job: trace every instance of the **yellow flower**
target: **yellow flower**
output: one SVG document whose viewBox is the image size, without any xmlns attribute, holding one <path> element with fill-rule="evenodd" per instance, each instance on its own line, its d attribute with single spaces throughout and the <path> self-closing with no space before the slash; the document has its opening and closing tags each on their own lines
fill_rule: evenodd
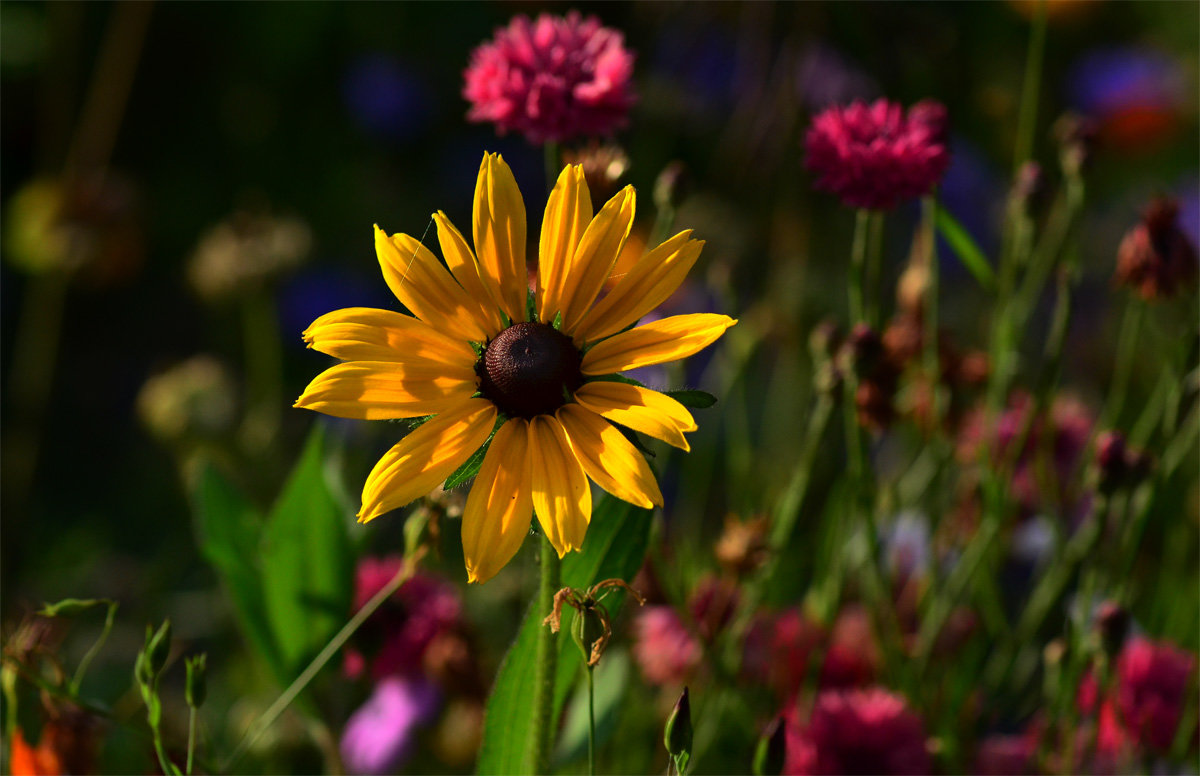
<svg viewBox="0 0 1200 776">
<path fill-rule="evenodd" d="M 559 556 L 581 547 L 591 515 L 589 478 L 612 495 L 646 508 L 663 505 L 661 493 L 646 461 L 613 422 L 688 450 L 684 434 L 697 428 L 688 410 L 669 396 L 637 385 L 604 379 L 620 371 L 684 358 L 711 344 L 737 321 L 718 314 L 680 315 L 629 328 L 674 293 L 704 246 L 685 230 L 646 254 L 597 301 L 630 232 L 636 203 L 632 186 L 619 191 L 595 216 L 581 166 L 564 168 L 547 202 L 540 238 L 536 291 L 530 305 L 526 267 L 526 212 L 511 171 L 499 155 L 485 153 L 476 185 L 473 213 L 474 250 L 440 210 L 434 217 L 445 266 L 414 237 L 374 230 L 377 255 L 387 284 L 413 316 L 370 308 L 347 308 L 321 316 L 302 335 L 311 348 L 344 361 L 314 378 L 294 405 L 340 417 L 362 419 L 433 417 L 405 437 L 378 461 L 364 485 L 359 521 L 366 522 L 432 491 L 484 444 L 500 420 L 469 495 L 462 519 L 462 539 L 469 581 L 483 582 L 495 575 L 520 548 L 533 512 Z"/>
</svg>

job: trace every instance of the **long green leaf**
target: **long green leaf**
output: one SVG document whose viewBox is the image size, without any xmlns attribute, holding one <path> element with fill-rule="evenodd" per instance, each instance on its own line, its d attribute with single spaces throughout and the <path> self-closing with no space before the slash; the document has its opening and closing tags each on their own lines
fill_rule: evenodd
<svg viewBox="0 0 1200 776">
<path fill-rule="evenodd" d="M 267 617 L 287 676 L 293 677 L 332 636 L 345 621 L 351 604 L 353 571 L 353 556 L 347 530 L 348 517 L 330 485 L 326 465 L 326 443 L 322 424 L 314 425 L 304 449 L 271 513 L 263 534 L 262 553 L 263 599 L 267 609 Z"/>
<path fill-rule="evenodd" d="M 546 612 L 533 611 L 531 606 L 525 617 L 516 639 L 500 666 L 487 704 L 483 737 L 477 768 L 479 774 L 505 774 L 532 773 L 535 767 L 530 759 L 528 742 L 533 733 L 534 682 L 537 636 Z M 562 585 L 581 589 L 607 578 L 632 579 L 645 558 L 652 513 L 606 495 L 597 501 L 582 552 L 569 554 L 562 560 Z M 554 720 L 558 718 L 583 661 L 569 636 L 560 632 L 557 642 L 558 652 Z M 605 604 L 615 617 L 622 599 L 614 594 L 605 598 Z"/>
<path fill-rule="evenodd" d="M 277 680 L 284 681 L 284 672 L 272 633 L 269 629 L 263 597 L 259 558 L 262 518 L 254 507 L 239 489 L 223 475 L 213 462 L 202 459 L 192 479 L 191 495 L 198 543 L 201 553 L 217 572 L 232 604 L 239 626 L 257 653 L 267 664 Z"/>
<path fill-rule="evenodd" d="M 986 256 L 964 226 L 946 210 L 939 206 L 936 211 L 936 227 L 962 263 L 984 289 L 990 291 L 995 289 L 996 281 L 994 272 Z"/>
</svg>

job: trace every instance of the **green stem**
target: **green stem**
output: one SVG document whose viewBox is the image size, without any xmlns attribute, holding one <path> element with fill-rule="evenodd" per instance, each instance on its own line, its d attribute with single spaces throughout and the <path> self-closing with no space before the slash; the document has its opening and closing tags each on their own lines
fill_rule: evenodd
<svg viewBox="0 0 1200 776">
<path fill-rule="evenodd" d="M 555 185 L 561 168 L 561 161 L 559 147 L 556 142 L 551 141 L 544 144 L 543 151 L 547 193 L 553 191 Z"/>
<path fill-rule="evenodd" d="M 100 635 L 80 661 L 69 685 L 69 691 L 73 694 L 78 694 L 79 687 L 88 667 L 105 642 L 112 629 L 119 604 L 115 601 L 109 601 L 107 608 L 106 619 Z"/>
<path fill-rule="evenodd" d="M 545 774 L 550 772 L 550 757 L 554 740 L 555 727 L 553 718 L 554 695 L 557 661 L 556 635 L 546 626 L 539 630 L 534 686 L 535 690 L 535 705 L 533 719 L 534 734 L 529 741 L 535 773 Z M 561 586 L 561 560 L 547 538 L 543 537 L 541 552 L 541 571 L 537 605 L 537 617 L 548 615 L 552 609 L 554 595 Z"/>
<path fill-rule="evenodd" d="M 594 670 L 592 666 L 588 666 L 586 671 L 587 677 L 588 705 L 589 720 L 588 733 L 588 748 L 589 776 L 595 776 L 596 771 L 595 756 L 595 724 L 594 701 Z"/>
<path fill-rule="evenodd" d="M 1047 20 L 1047 0 L 1039 0 L 1032 23 L 1029 46 L 1027 53 L 1017 127 L 1013 170 L 1015 175 L 1032 154 L 1037 112 L 1042 65 L 1045 47 Z"/>
<path fill-rule="evenodd" d="M 325 665 L 368 618 L 412 576 L 417 566 L 416 559 L 409 557 L 389 583 L 371 598 L 326 645 L 304 670 L 266 711 L 250 726 L 230 756 L 220 769 L 223 773 L 228 772 L 249 747 L 270 727 Z"/>
<path fill-rule="evenodd" d="M 932 403 L 932 428 L 936 431 L 940 426 L 942 410 L 939 355 L 938 350 L 939 304 L 939 270 L 936 243 L 936 216 L 938 205 L 935 193 L 922 199 L 925 220 L 927 259 L 927 277 L 924 310 L 924 366 L 930 386 Z"/>
<path fill-rule="evenodd" d="M 186 769 L 186 774 L 191 775 L 193 770 L 193 766 L 195 746 L 196 712 L 196 707 L 189 707 L 188 741 L 187 746 Z"/>
<path fill-rule="evenodd" d="M 1119 421 L 1127 394 L 1145 308 L 1144 303 L 1137 299 L 1130 299 L 1126 307 L 1118 337 L 1117 349 L 1113 375 L 1109 392 L 1097 428 L 1111 428 Z"/>
<path fill-rule="evenodd" d="M 851 324 L 856 324 L 865 320 L 864 282 L 867 242 L 870 218 L 870 211 L 865 209 L 859 209 L 856 214 L 856 218 L 851 251 L 851 268 L 848 285 L 849 297 L 849 309 Z"/>
<path fill-rule="evenodd" d="M 867 244 L 864 297 L 864 318 L 869 325 L 876 329 L 880 326 L 881 294 L 881 271 L 884 221 L 882 211 L 871 211 Z"/>
</svg>

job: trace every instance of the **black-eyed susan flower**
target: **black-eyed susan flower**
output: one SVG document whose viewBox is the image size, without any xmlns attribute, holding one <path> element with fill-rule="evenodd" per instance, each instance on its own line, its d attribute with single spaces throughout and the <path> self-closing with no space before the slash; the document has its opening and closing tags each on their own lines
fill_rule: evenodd
<svg viewBox="0 0 1200 776">
<path fill-rule="evenodd" d="M 492 437 L 463 512 L 462 539 L 469 581 L 487 581 L 519 550 L 533 512 L 559 555 L 581 548 L 593 508 L 588 478 L 613 495 L 644 508 L 662 505 L 662 496 L 648 464 L 615 423 L 687 450 L 685 434 L 698 428 L 686 407 L 663 393 L 612 378 L 621 371 L 684 358 L 711 344 L 737 321 L 720 314 L 679 315 L 633 326 L 677 289 L 704 246 L 686 230 L 647 253 L 597 301 L 630 232 L 635 210 L 635 189 L 626 186 L 594 215 L 582 167 L 566 166 L 548 200 L 540 235 L 536 288 L 530 291 L 526 270 L 526 212 L 512 173 L 499 155 L 485 154 L 476 186 L 473 213 L 474 250 L 441 211 L 434 215 L 445 266 L 414 237 L 375 230 L 376 251 L 387 284 L 411 314 L 354 307 L 325 314 L 303 333 L 309 347 L 343 360 L 313 379 L 295 405 L 345 418 L 372 419 L 432 417 L 406 436 L 378 461 L 364 485 L 359 521 L 366 522 L 432 491 Z"/>
</svg>

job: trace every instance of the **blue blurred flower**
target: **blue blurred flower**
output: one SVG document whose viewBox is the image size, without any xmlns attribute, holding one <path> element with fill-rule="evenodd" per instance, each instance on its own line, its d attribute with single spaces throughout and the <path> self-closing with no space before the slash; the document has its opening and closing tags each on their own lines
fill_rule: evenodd
<svg viewBox="0 0 1200 776">
<path fill-rule="evenodd" d="M 347 66 L 342 83 L 342 96 L 351 116 L 366 132 L 398 141 L 409 139 L 425 130 L 431 111 L 431 99 L 428 88 L 418 74 L 390 55 L 382 53 L 370 53 L 359 56 Z"/>
<path fill-rule="evenodd" d="M 375 276 L 361 274 L 341 268 L 328 266 L 317 266 L 302 271 L 286 281 L 279 290 L 278 297 L 280 326 L 285 341 L 300 349 L 305 347 L 300 334 L 317 318 L 330 310 L 351 307 L 372 307 L 386 309 L 399 309 L 399 302 L 383 288 Z"/>
<path fill-rule="evenodd" d="M 1099 119 L 1104 140 L 1120 148 L 1137 149 L 1155 145 L 1170 136 L 1178 126 L 1178 119 L 1189 98 L 1189 89 L 1183 65 L 1178 59 L 1161 50 L 1139 47 L 1120 47 L 1095 50 L 1082 57 L 1068 72 L 1066 83 L 1069 101 L 1076 109 Z"/>
</svg>

